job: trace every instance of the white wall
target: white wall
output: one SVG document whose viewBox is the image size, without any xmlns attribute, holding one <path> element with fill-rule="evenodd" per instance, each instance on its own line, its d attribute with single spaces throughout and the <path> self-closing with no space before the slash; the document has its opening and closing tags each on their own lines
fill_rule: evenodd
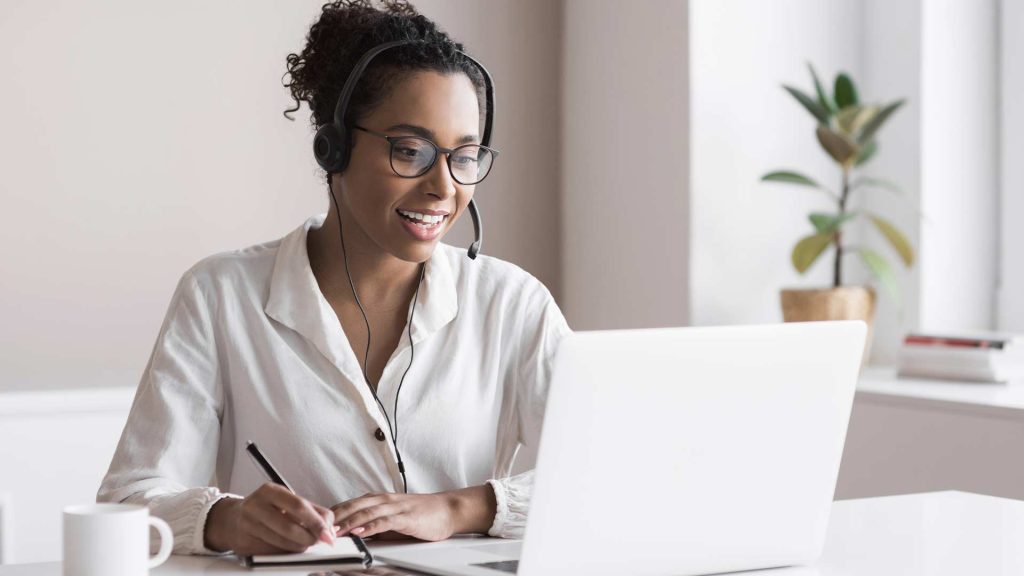
<svg viewBox="0 0 1024 576">
<path fill-rule="evenodd" d="M 776 1 L 692 1 L 692 108 L 693 320 L 695 324 L 770 322 L 782 318 L 777 301 L 779 287 L 830 284 L 831 250 L 801 279 L 792 270 L 787 258 L 795 240 L 810 230 L 805 213 L 832 206 L 805 189 L 756 183 L 759 176 L 770 169 L 790 166 L 836 187 L 837 171 L 813 138 L 814 120 L 777 86 L 783 81 L 811 91 L 803 60 L 812 59 L 829 84 L 838 67 L 852 73 L 864 101 L 886 102 L 905 97 L 908 103 L 879 132 L 879 152 L 863 172 L 902 185 L 901 196 L 881 190 L 856 192 L 850 205 L 875 211 L 895 222 L 917 248 L 916 266 L 906 271 L 884 239 L 864 221 L 853 229 L 849 240 L 875 247 L 889 258 L 901 289 L 901 303 L 880 293 L 872 363 L 895 364 L 901 339 L 908 330 L 984 329 L 993 327 L 999 247 L 997 225 L 998 155 L 995 0 L 923 0 L 911 2 Z M 858 259 L 852 257 L 844 265 L 844 283 L 873 282 Z M 1004 231 L 1003 268 L 1014 269 L 1014 236 Z M 1015 172 L 1005 171 L 1004 202 L 1007 208 L 1018 201 L 1013 196 Z M 1020 271 L 1006 277 L 1006 294 L 1021 292 Z M 1004 139 L 1012 145 L 1015 132 L 1006 126 Z"/>
<path fill-rule="evenodd" d="M 915 246 L 918 258 L 913 269 L 904 270 L 891 250 L 886 249 L 902 290 L 902 306 L 885 296 L 879 301 L 872 361 L 877 364 L 895 365 L 903 336 L 910 330 L 950 331 L 993 328 L 998 256 L 1001 249 L 998 234 L 998 148 L 995 2 L 991 0 L 923 0 L 908 2 L 869 0 L 864 4 L 864 90 L 884 101 L 907 98 L 907 105 L 892 117 L 880 133 L 881 148 L 866 173 L 894 181 L 904 187 L 903 195 L 877 191 L 862 196 L 863 207 L 883 214 L 905 232 Z M 879 234 L 865 225 L 860 230 L 867 243 L 885 245 Z M 858 279 L 867 279 L 866 272 L 858 266 Z"/>
<path fill-rule="evenodd" d="M 1024 3 L 1019 0 L 1002 0 L 1000 19 L 1001 26 L 999 35 L 1001 46 L 1000 69 L 1001 92 L 1000 119 L 1001 132 L 1000 199 L 1001 244 L 1000 257 L 1001 284 L 998 301 L 999 316 L 997 325 L 1000 330 L 1024 332 L 1024 269 L 1024 254 L 1020 251 L 1024 244 L 1024 192 L 1024 148 L 1024 110 L 1019 103 L 1024 90 L 1024 69 L 1021 65 L 1021 57 L 1024 53 Z"/>
<path fill-rule="evenodd" d="M 14 554 L 13 549 L 13 543 L 12 502 L 10 492 L 4 492 L 0 494 L 0 565 L 7 563 L 13 563 Z"/>
<path fill-rule="evenodd" d="M 860 219 L 856 231 L 856 241 L 865 243 L 885 256 L 891 265 L 899 286 L 901 298 L 897 301 L 880 291 L 875 318 L 871 361 L 876 364 L 891 365 L 897 363 L 899 347 L 906 332 L 915 329 L 920 323 L 919 298 L 921 282 L 919 227 L 930 220 L 922 220 L 920 208 L 922 168 L 921 159 L 921 66 L 922 52 L 921 3 L 917 1 L 893 2 L 886 0 L 868 0 L 863 3 L 863 34 L 860 40 L 863 66 L 861 96 L 873 101 L 888 103 L 902 98 L 907 102 L 886 123 L 877 135 L 878 153 L 865 167 L 864 174 L 894 182 L 902 188 L 901 194 L 882 189 L 857 191 L 851 205 L 878 213 L 896 225 L 910 240 L 918 257 L 910 269 L 905 268 L 894 251 L 869 222 Z M 850 280 L 869 283 L 873 279 L 858 259 L 852 259 Z"/>
<path fill-rule="evenodd" d="M 302 50 L 305 34 L 323 2 L 228 1 L 157 4 L 117 0 L 94 2 L 18 0 L 0 3 L 0 54 L 3 176 L 0 180 L 0 272 L 0 390 L 136 385 L 178 277 L 193 263 L 206 255 L 280 237 L 327 207 L 325 189 L 310 152 L 311 131 L 305 109 L 290 123 L 280 113 L 291 104 L 281 81 L 287 53 Z M 499 165 L 478 191 L 486 225 L 484 252 L 522 264 L 559 294 L 558 105 L 560 4 L 540 0 L 495 4 L 425 0 L 416 4 L 469 47 L 493 72 L 498 88 L 495 146 L 503 150 Z M 468 245 L 471 228 L 467 219 L 448 238 L 453 244 Z"/>
<path fill-rule="evenodd" d="M 0 392 L 0 462 L 4 463 L 0 477 L 0 495 L 8 494 L 0 525 L 6 532 L 0 536 L 4 549 L 0 563 L 27 563 L 61 560 L 61 510 L 66 506 L 93 502 L 101 480 L 106 472 L 127 417 L 133 394 L 132 388 L 120 387 L 103 389 L 18 392 Z"/>
<path fill-rule="evenodd" d="M 931 222 L 921 227 L 921 274 L 920 329 L 929 330 L 991 329 L 994 320 L 998 230 L 996 206 L 998 196 L 997 41 L 996 0 L 924 0 L 922 12 L 921 107 L 921 208 Z"/>
<path fill-rule="evenodd" d="M 564 75 L 562 102 L 562 219 L 564 311 L 574 329 L 591 329 L 682 325 L 687 323 L 689 231 L 688 182 L 688 63 L 687 2 L 683 0 L 654 0 L 627 4 L 610 0 L 567 0 L 565 6 Z"/>
<path fill-rule="evenodd" d="M 828 251 L 803 278 L 790 265 L 790 251 L 799 238 L 813 231 L 806 215 L 815 210 L 836 210 L 825 196 L 810 189 L 758 182 L 763 173 L 790 167 L 835 188 L 841 176 L 833 161 L 826 156 L 815 139 L 815 121 L 779 84 L 784 83 L 814 91 L 805 62 L 812 61 L 823 81 L 830 83 L 839 69 L 861 78 L 861 10 L 858 3 L 839 0 L 794 0 L 767 2 L 756 0 L 694 0 L 690 1 L 691 170 L 691 320 L 698 325 L 781 322 L 780 288 L 831 285 L 832 255 Z"/>
</svg>

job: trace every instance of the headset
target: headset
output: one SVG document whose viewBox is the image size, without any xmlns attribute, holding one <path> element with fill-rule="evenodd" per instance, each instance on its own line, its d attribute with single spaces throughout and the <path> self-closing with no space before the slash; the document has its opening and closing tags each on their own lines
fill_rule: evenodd
<svg viewBox="0 0 1024 576">
<path fill-rule="evenodd" d="M 401 46 L 419 43 L 421 40 L 398 40 L 379 45 L 369 50 L 358 60 L 344 85 L 335 108 L 333 122 L 325 124 L 318 129 L 313 142 L 314 155 L 319 165 L 327 172 L 330 194 L 335 204 L 345 268 L 352 293 L 366 325 L 367 339 L 362 370 L 365 383 L 376 401 L 388 424 L 391 440 L 395 451 L 398 468 L 402 478 L 404 492 L 408 493 L 408 484 L 403 460 L 397 444 L 398 430 L 397 408 L 400 391 L 405 378 L 411 368 L 414 355 L 414 347 L 411 330 L 419 293 L 425 272 L 425 264 L 420 265 L 419 282 L 413 299 L 408 328 L 408 335 L 410 346 L 410 360 L 396 390 L 394 410 L 395 421 L 393 426 L 384 407 L 370 383 L 366 371 L 371 338 L 369 323 L 356 291 L 349 268 L 340 214 L 340 208 L 331 186 L 330 174 L 345 171 L 351 156 L 351 134 L 345 123 L 345 115 L 351 97 L 360 78 L 373 59 L 384 51 Z M 482 146 L 489 146 L 494 114 L 494 91 L 492 78 L 484 66 L 464 52 L 455 50 L 479 69 L 485 80 L 486 117 L 481 142 Z M 481 218 L 475 200 L 471 199 L 468 205 L 474 228 L 474 240 L 467 252 L 469 259 L 475 259 L 481 247 L 483 231 Z"/>
</svg>

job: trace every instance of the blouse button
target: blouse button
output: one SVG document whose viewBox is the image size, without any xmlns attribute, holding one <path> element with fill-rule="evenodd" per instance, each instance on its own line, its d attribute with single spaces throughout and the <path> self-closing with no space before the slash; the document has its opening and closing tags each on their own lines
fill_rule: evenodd
<svg viewBox="0 0 1024 576">
<path fill-rule="evenodd" d="M 380 428 L 377 428 L 374 433 L 375 438 L 379 441 L 383 441 L 385 440 L 385 436 L 383 432 Z"/>
</svg>

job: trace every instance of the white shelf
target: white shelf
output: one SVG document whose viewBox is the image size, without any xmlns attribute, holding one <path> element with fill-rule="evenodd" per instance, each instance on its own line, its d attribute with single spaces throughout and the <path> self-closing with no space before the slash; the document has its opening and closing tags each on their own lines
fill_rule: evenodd
<svg viewBox="0 0 1024 576">
<path fill-rule="evenodd" d="M 1024 419 L 1024 381 L 1005 383 L 985 383 L 952 381 L 933 379 L 897 378 L 895 367 L 873 367 L 866 367 L 861 375 L 857 390 L 860 397 L 871 396 L 882 398 L 900 399 L 939 406 L 957 406 L 970 409 L 977 409 L 1005 416 L 1015 417 Z"/>
</svg>

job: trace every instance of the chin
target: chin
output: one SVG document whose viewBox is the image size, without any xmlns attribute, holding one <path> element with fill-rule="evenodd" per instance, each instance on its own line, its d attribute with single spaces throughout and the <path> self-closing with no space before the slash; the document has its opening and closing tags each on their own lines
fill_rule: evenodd
<svg viewBox="0 0 1024 576">
<path fill-rule="evenodd" d="M 412 244 L 401 247 L 397 250 L 391 252 L 395 257 L 408 262 L 422 263 L 428 261 L 442 239 L 439 238 L 429 243 L 420 243 Z"/>
</svg>

